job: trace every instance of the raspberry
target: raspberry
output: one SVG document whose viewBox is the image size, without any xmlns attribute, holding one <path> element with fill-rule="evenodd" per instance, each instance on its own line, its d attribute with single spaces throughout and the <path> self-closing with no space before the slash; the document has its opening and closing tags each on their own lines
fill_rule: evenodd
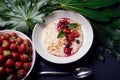
<svg viewBox="0 0 120 80">
<path fill-rule="evenodd" d="M 72 36 L 76 38 L 77 37 L 79 37 L 79 33 L 77 31 L 73 30 L 71 33 Z"/>
<path fill-rule="evenodd" d="M 64 53 L 67 54 L 71 54 L 72 48 L 69 48 L 65 47 L 64 49 Z"/>
<path fill-rule="evenodd" d="M 69 41 L 74 41 L 75 39 L 72 34 L 69 34 L 67 38 L 68 38 Z"/>
</svg>

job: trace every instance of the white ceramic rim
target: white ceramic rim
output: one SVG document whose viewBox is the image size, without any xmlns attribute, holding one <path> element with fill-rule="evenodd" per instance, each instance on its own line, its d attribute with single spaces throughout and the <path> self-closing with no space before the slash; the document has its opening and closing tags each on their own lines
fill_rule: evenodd
<svg viewBox="0 0 120 80">
<path fill-rule="evenodd" d="M 41 57 L 50 62 L 60 64 L 64 64 L 73 62 L 78 60 L 82 58 L 89 50 L 92 44 L 93 40 L 93 31 L 91 26 L 87 19 L 83 16 L 81 14 L 70 11 L 58 10 L 56 11 L 55 11 L 50 15 L 46 18 L 46 22 L 45 25 L 36 24 L 34 28 L 32 36 L 32 40 L 36 50 Z M 84 35 L 84 39 L 83 43 L 81 47 L 78 51 L 78 52 L 71 56 L 67 57 L 57 57 L 47 52 L 43 47 L 41 43 L 41 35 L 42 31 L 44 28 L 46 24 L 48 24 L 53 21 L 57 19 L 59 19 L 60 18 L 69 18 L 82 24 L 82 30 Z"/>
<path fill-rule="evenodd" d="M 30 38 L 23 33 L 19 31 L 13 30 L 0 30 L 0 32 L 5 33 L 10 33 L 14 32 L 17 33 L 18 36 L 24 39 L 27 39 L 31 42 L 33 50 L 32 59 L 32 64 L 30 69 L 27 73 L 25 77 L 21 79 L 24 80 L 26 77 L 27 79 L 27 77 L 30 73 L 32 70 L 35 63 L 36 55 L 34 46 Z"/>
</svg>

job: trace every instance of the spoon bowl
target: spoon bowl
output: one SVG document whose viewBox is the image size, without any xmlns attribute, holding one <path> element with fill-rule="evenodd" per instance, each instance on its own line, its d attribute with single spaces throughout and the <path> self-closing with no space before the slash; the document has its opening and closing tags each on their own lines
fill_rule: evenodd
<svg viewBox="0 0 120 80">
<path fill-rule="evenodd" d="M 84 78 L 88 76 L 92 73 L 92 70 L 90 68 L 82 67 L 80 68 L 76 68 L 72 73 L 72 75 L 76 78 Z"/>
<path fill-rule="evenodd" d="M 91 76 L 92 70 L 90 68 L 82 67 L 78 68 L 77 68 L 72 72 L 64 72 L 50 71 L 43 71 L 39 72 L 39 75 L 59 75 L 72 74 L 74 76 L 72 77 L 79 78 L 84 78 L 89 76 L 90 74 Z"/>
</svg>

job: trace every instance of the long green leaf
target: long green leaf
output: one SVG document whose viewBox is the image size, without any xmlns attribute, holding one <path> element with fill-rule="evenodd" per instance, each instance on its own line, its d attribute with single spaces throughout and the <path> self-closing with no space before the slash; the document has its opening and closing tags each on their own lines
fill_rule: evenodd
<svg viewBox="0 0 120 80">
<path fill-rule="evenodd" d="M 76 7 L 72 6 L 67 6 L 67 5 L 62 7 L 66 8 L 70 10 L 73 10 L 80 13 L 86 17 L 97 21 L 105 22 L 110 21 L 110 19 L 102 14 L 101 12 L 92 10 L 91 9 L 81 8 Z"/>
<path fill-rule="evenodd" d="M 82 3 L 84 7 L 88 7 L 94 9 L 96 9 L 110 6 L 115 4 L 119 2 L 119 0 L 86 0 L 86 1 Z"/>
<path fill-rule="evenodd" d="M 104 46 L 104 48 L 112 49 L 113 47 L 113 45 L 112 40 L 107 37 L 105 37 L 105 35 L 104 31 L 100 29 L 96 26 L 99 26 L 97 25 L 94 27 L 95 31 L 95 36 L 97 40 L 100 44 L 98 45 L 103 46 Z"/>
<path fill-rule="evenodd" d="M 81 8 L 82 7 L 86 7 L 90 8 L 95 9 L 106 7 L 113 5 L 119 2 L 119 0 L 86 0 L 84 1 L 85 0 L 81 1 L 74 2 L 77 0 L 57 0 L 59 1 L 61 5 L 65 5 L 77 7 Z"/>
</svg>

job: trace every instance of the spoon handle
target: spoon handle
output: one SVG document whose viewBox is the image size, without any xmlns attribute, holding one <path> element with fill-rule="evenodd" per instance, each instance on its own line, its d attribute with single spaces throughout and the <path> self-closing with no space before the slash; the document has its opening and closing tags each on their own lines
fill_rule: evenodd
<svg viewBox="0 0 120 80">
<path fill-rule="evenodd" d="M 67 72 L 63 72 L 51 71 L 43 71 L 38 73 L 40 74 L 38 75 L 45 75 L 45 74 L 49 75 L 50 73 L 50 75 L 63 74 L 70 74 Z"/>
</svg>

